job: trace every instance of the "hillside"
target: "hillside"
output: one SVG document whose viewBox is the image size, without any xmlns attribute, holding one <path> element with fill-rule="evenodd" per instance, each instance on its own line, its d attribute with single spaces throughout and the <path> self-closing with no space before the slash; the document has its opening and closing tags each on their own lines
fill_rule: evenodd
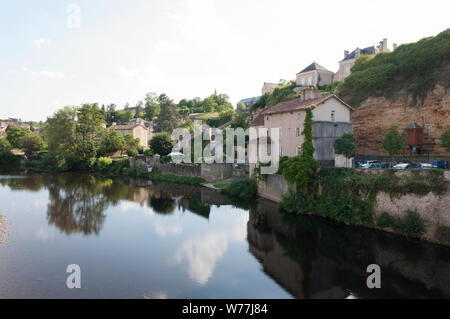
<svg viewBox="0 0 450 319">
<path fill-rule="evenodd" d="M 436 36 L 425 38 L 415 43 L 401 45 L 393 52 L 379 54 L 375 56 L 363 56 L 352 66 L 352 73 L 338 89 L 338 94 L 352 106 L 357 107 L 369 97 L 384 97 L 392 101 L 400 99 L 409 100 L 409 104 L 418 105 L 423 104 L 428 94 L 439 84 L 446 88 L 450 87 L 450 29 L 447 29 Z"/>
</svg>

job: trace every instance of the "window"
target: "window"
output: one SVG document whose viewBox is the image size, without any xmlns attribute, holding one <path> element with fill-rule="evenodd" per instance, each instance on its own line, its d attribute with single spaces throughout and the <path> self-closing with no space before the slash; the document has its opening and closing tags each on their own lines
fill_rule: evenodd
<svg viewBox="0 0 450 319">
<path fill-rule="evenodd" d="M 297 120 L 300 120 L 301 118 L 301 114 L 299 111 L 297 114 Z"/>
<path fill-rule="evenodd" d="M 279 147 L 279 156 L 282 156 L 282 147 L 280 142 Z"/>
<path fill-rule="evenodd" d="M 346 66 L 345 69 L 345 71 L 348 75 L 350 72 L 350 66 Z"/>
<path fill-rule="evenodd" d="M 302 134 L 300 133 L 300 129 L 298 126 L 296 129 L 296 136 L 298 137 Z"/>
<path fill-rule="evenodd" d="M 301 81 L 301 85 L 304 86 L 305 86 L 305 78 L 302 78 Z"/>
<path fill-rule="evenodd" d="M 312 84 L 312 77 L 308 77 L 308 85 L 311 86 Z"/>
<path fill-rule="evenodd" d="M 335 121 L 335 111 L 331 111 L 331 117 L 330 115 L 331 121 Z"/>
<path fill-rule="evenodd" d="M 297 155 L 301 155 L 301 146 L 298 146 L 297 149 Z"/>
</svg>

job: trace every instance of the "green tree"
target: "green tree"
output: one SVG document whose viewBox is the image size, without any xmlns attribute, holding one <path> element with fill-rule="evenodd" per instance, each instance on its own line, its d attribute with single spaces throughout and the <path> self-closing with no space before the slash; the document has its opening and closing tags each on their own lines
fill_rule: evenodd
<svg viewBox="0 0 450 319">
<path fill-rule="evenodd" d="M 158 117 L 155 121 L 155 132 L 172 132 L 176 125 L 178 118 L 177 106 L 167 95 L 163 94 L 159 96 L 160 109 L 160 113 Z"/>
<path fill-rule="evenodd" d="M 76 108 L 72 107 L 66 107 L 55 112 L 53 116 L 47 119 L 47 124 L 43 127 L 42 132 L 44 139 L 47 143 L 49 151 L 53 153 L 63 152 L 68 153 L 73 153 L 75 148 L 75 138 L 76 116 Z"/>
<path fill-rule="evenodd" d="M 10 152 L 11 148 L 12 148 L 10 143 L 9 142 L 6 138 L 0 138 L 0 156 L 4 155 Z"/>
<path fill-rule="evenodd" d="M 119 124 L 126 124 L 130 122 L 130 121 L 133 117 L 133 113 L 129 109 L 126 109 L 116 112 L 115 121 Z"/>
<path fill-rule="evenodd" d="M 215 100 L 213 96 L 210 96 L 203 101 L 202 106 L 203 112 L 207 113 L 208 112 L 214 112 L 218 106 L 218 104 Z"/>
<path fill-rule="evenodd" d="M 160 110 L 159 100 L 155 93 L 147 93 L 145 99 L 145 109 L 144 118 L 147 120 L 152 121 L 156 115 L 157 116 L 159 114 Z"/>
<path fill-rule="evenodd" d="M 77 110 L 77 124 L 75 128 L 75 144 L 74 142 L 75 153 L 83 167 L 90 167 L 97 157 L 97 153 L 100 148 L 105 131 L 103 127 L 105 121 L 102 113 L 97 104 L 84 104 L 81 108 Z"/>
<path fill-rule="evenodd" d="M 143 114 L 144 110 L 144 103 L 141 101 L 139 101 L 136 105 L 136 109 L 135 118 L 139 118 L 143 117 L 144 113 Z"/>
<path fill-rule="evenodd" d="M 336 139 L 334 143 L 335 153 L 340 155 L 344 155 L 346 158 L 346 162 L 348 158 L 352 158 L 356 155 L 355 142 L 354 136 L 353 134 L 346 131 L 344 134 L 337 138 Z"/>
<path fill-rule="evenodd" d="M 172 141 L 172 137 L 170 133 L 166 132 L 162 132 L 162 133 L 155 134 L 155 136 L 150 140 L 149 145 L 153 153 L 154 154 L 158 154 L 161 156 L 165 156 L 171 153 L 172 150 L 174 146 L 174 142 Z"/>
<path fill-rule="evenodd" d="M 30 129 L 21 127 L 17 127 L 9 125 L 7 129 L 6 128 L 7 138 L 13 149 L 14 148 L 16 148 L 21 149 L 22 147 L 23 138 L 27 135 L 28 135 L 32 133 Z"/>
<path fill-rule="evenodd" d="M 382 141 L 379 147 L 387 151 L 392 158 L 392 161 L 394 156 L 394 155 L 399 153 L 400 151 L 405 149 L 406 147 L 406 132 L 399 133 L 398 130 L 398 126 L 394 125 L 389 130 L 384 132 Z"/>
<path fill-rule="evenodd" d="M 133 135 L 129 134 L 126 134 L 124 138 L 127 150 L 136 149 L 136 150 L 139 148 L 140 144 L 140 139 L 138 138 L 134 138 Z"/>
<path fill-rule="evenodd" d="M 102 156 L 126 149 L 127 148 L 127 144 L 125 139 L 122 134 L 121 134 L 117 131 L 111 130 L 104 134 L 98 154 Z"/>
<path fill-rule="evenodd" d="M 441 146 L 442 147 L 448 152 L 450 152 L 450 129 L 449 129 L 440 136 Z"/>
<path fill-rule="evenodd" d="M 246 107 L 245 103 L 241 102 L 237 104 L 237 112 L 242 113 L 244 113 L 246 111 Z"/>
<path fill-rule="evenodd" d="M 44 149 L 45 145 L 44 141 L 43 140 L 40 135 L 36 133 L 32 133 L 25 136 L 22 141 L 22 147 L 24 151 L 27 155 L 31 155 L 40 151 Z"/>
</svg>

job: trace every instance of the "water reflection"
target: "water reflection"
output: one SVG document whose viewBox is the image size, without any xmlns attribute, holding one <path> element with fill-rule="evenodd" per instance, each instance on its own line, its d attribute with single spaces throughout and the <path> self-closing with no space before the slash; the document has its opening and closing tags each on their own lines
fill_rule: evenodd
<svg viewBox="0 0 450 319">
<path fill-rule="evenodd" d="M 149 185 L 147 180 L 134 180 L 126 181 L 101 178 L 86 174 L 59 174 L 57 175 L 38 175 L 4 178 L 0 178 L 0 185 L 9 187 L 13 191 L 25 191 L 37 192 L 44 188 L 48 190 L 49 196 L 47 204 L 47 219 L 49 225 L 53 225 L 68 235 L 76 233 L 81 233 L 85 235 L 99 235 L 101 231 L 106 218 L 105 211 L 109 206 L 116 206 L 121 201 L 126 200 L 138 203 L 149 208 L 158 215 L 172 215 L 177 208 L 183 211 L 188 211 L 208 219 L 211 211 L 211 205 L 225 205 L 229 204 L 228 200 L 215 191 L 207 189 L 189 186 L 162 183 Z M 45 234 L 40 233 L 38 238 L 46 238 Z M 158 228 L 160 234 L 167 233 Z"/>
<path fill-rule="evenodd" d="M 398 236 L 361 228 L 353 228 L 307 216 L 288 216 L 278 213 L 276 205 L 269 201 L 259 200 L 256 208 L 251 210 L 248 225 L 248 239 L 251 252 L 263 266 L 265 272 L 297 298 L 424 298 L 450 298 L 450 249 L 418 241 L 408 240 Z M 366 285 L 366 267 L 371 264 L 379 264 L 382 270 L 382 289 L 369 290 Z"/>
<path fill-rule="evenodd" d="M 20 195 L 18 201 L 26 198 L 35 214 L 28 214 L 23 208 L 1 212 L 8 216 L 8 227 L 11 232 L 9 219 L 16 217 L 15 240 L 24 246 L 9 245 L 13 238 L 0 250 L 10 249 L 9 253 L 17 259 L 3 258 L 0 277 L 16 276 L 15 282 L 22 283 L 22 287 L 37 285 L 28 269 L 16 270 L 22 265 L 28 265 L 36 260 L 43 265 L 35 268 L 36 273 L 48 279 L 48 283 L 57 283 L 45 291 L 59 293 L 59 281 L 49 279 L 56 270 L 65 268 L 58 264 L 68 246 L 76 247 L 77 258 L 91 267 L 98 279 L 98 292 L 84 292 L 89 296 L 104 296 L 105 287 L 111 287 L 111 278 L 123 278 L 110 289 L 113 297 L 136 296 L 135 285 L 142 288 L 136 294 L 150 298 L 235 297 L 252 298 L 288 296 L 299 298 L 409 298 L 450 298 L 450 249 L 363 228 L 353 228 L 312 217 L 283 215 L 278 212 L 276 203 L 260 199 L 248 212 L 230 207 L 230 202 L 219 193 L 209 189 L 173 184 L 150 184 L 145 180 L 115 180 L 80 174 L 62 174 L 57 176 L 37 175 L 26 177 L 0 177 L 0 184 L 11 189 L 3 193 L 6 200 L 10 194 L 21 191 L 33 192 L 27 197 Z M 379 264 L 382 270 L 382 289 L 369 290 L 366 286 L 366 269 L 369 264 Z M 0 213 L 0 245 L 5 235 L 5 221 Z M 40 297 L 41 290 L 37 289 L 29 296 Z M 15 283 L 4 287 L 15 291 Z M 0 281 L 0 295 L 5 284 Z M 47 190 L 41 194 L 33 194 L 41 190 Z M 47 258 L 40 260 L 44 251 Z"/>
</svg>

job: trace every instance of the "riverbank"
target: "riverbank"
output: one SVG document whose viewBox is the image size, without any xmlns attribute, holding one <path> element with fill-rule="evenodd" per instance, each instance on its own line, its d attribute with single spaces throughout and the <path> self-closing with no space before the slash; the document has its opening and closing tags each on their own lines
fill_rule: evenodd
<svg viewBox="0 0 450 319">
<path fill-rule="evenodd" d="M 280 208 L 288 213 L 314 215 L 332 219 L 350 225 L 358 225 L 450 246 L 450 192 L 449 188 L 450 180 L 450 172 L 433 170 L 415 171 L 397 171 L 389 170 L 365 171 L 348 169 L 328 168 L 320 170 L 319 177 L 319 186 L 317 194 L 300 194 L 296 192 L 295 186 L 288 184 L 281 175 L 270 175 L 264 180 L 258 181 L 258 195 L 278 203 Z"/>
</svg>

